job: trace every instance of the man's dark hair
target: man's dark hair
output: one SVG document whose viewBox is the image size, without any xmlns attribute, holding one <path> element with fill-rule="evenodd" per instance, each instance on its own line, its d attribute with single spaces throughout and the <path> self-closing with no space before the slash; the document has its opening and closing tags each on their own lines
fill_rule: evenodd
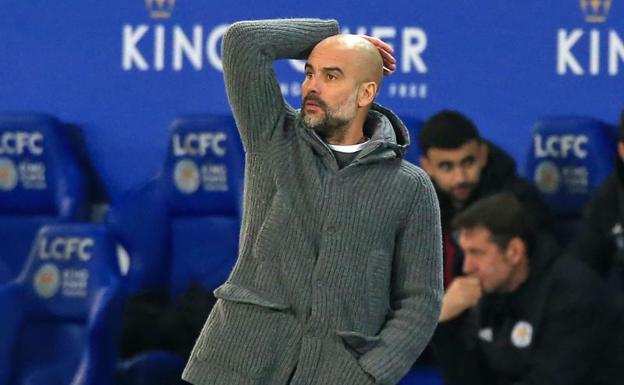
<svg viewBox="0 0 624 385">
<path fill-rule="evenodd" d="M 429 118 L 422 126 L 419 133 L 419 141 L 422 152 L 425 156 L 428 149 L 433 148 L 449 149 L 450 150 L 459 148 L 471 140 L 481 141 L 477 127 L 470 119 L 458 111 L 446 110 L 442 110 Z"/>
<path fill-rule="evenodd" d="M 490 231 L 491 235 L 491 240 L 502 250 L 506 249 L 509 243 L 513 238 L 517 237 L 524 241 L 529 255 L 534 243 L 535 236 L 535 232 L 533 223 L 523 206 L 512 193 L 498 193 L 477 201 L 455 217 L 452 223 L 454 228 L 458 230 L 465 229 L 473 229 L 479 227 L 483 227 Z"/>
</svg>

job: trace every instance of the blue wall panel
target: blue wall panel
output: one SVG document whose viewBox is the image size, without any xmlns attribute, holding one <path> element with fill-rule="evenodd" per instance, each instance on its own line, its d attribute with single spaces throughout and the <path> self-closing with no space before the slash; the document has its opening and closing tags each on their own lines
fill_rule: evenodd
<svg viewBox="0 0 624 385">
<path fill-rule="evenodd" d="M 608 12 L 601 8 L 595 13 L 582 9 L 581 1 L 464 1 L 434 0 L 379 2 L 320 0 L 310 2 L 237 0 L 232 2 L 188 0 L 164 1 L 167 17 L 157 17 L 158 1 L 142 0 L 74 1 L 0 0 L 0 111 L 43 111 L 84 126 L 88 150 L 112 197 L 155 173 L 164 157 L 169 123 L 179 114 L 204 112 L 229 113 L 220 68 L 220 38 L 224 27 L 235 20 L 282 17 L 310 17 L 335 18 L 352 32 L 379 33 L 395 47 L 400 71 L 386 80 L 378 100 L 406 117 L 424 118 L 443 107 L 463 110 L 473 118 L 484 134 L 507 149 L 522 165 L 530 144 L 529 128 L 538 117 L 556 115 L 587 115 L 615 123 L 624 104 L 624 0 L 611 0 Z M 290 103 L 299 106 L 298 84 L 304 76 L 289 63 L 275 65 Z"/>
</svg>

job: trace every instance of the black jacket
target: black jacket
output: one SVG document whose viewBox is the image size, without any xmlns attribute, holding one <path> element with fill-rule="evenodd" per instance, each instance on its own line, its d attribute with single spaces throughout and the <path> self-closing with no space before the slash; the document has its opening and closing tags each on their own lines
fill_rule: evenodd
<svg viewBox="0 0 624 385">
<path fill-rule="evenodd" d="M 599 188 L 595 191 L 585 208 L 581 227 L 575 240 L 570 244 L 567 253 L 574 258 L 583 261 L 590 267 L 601 275 L 608 287 L 610 299 L 618 315 L 618 322 L 614 329 L 613 344 L 607 348 L 613 358 L 613 366 L 624 361 L 624 165 L 618 158 L 615 170 Z M 622 376 L 624 372 L 624 364 L 620 364 L 619 375 Z M 621 344 L 615 341 L 623 341 Z"/>
<path fill-rule="evenodd" d="M 616 169 L 601 186 L 593 194 L 584 211 L 582 226 L 577 238 L 570 245 L 568 253 L 582 260 L 606 279 L 616 279 L 615 275 L 619 275 L 624 268 L 624 164 L 618 160 Z M 619 288 L 624 292 L 624 287 Z"/>
<path fill-rule="evenodd" d="M 439 324 L 433 339 L 433 347 L 441 367 L 446 385 L 560 384 L 571 385 L 577 384 L 616 383 L 621 377 L 605 378 L 609 372 L 602 368 L 607 364 L 601 357 L 614 321 L 612 317 L 604 286 L 600 278 L 580 262 L 570 258 L 556 258 L 558 248 L 550 242 L 543 239 L 538 242 L 530 260 L 530 271 L 528 280 L 515 292 L 507 295 L 493 294 L 484 296 L 478 305 L 452 320 Z"/>
</svg>

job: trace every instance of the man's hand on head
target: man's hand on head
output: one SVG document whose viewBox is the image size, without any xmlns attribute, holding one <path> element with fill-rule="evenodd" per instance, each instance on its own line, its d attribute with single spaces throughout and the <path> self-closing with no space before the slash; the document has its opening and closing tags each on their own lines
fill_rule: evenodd
<svg viewBox="0 0 624 385">
<path fill-rule="evenodd" d="M 380 39 L 366 35 L 357 35 L 372 43 L 378 50 L 383 60 L 383 67 L 384 75 L 387 76 L 391 75 L 396 69 L 396 60 L 393 55 L 393 48 L 388 44 L 384 42 Z"/>
<path fill-rule="evenodd" d="M 476 305 L 482 297 L 482 291 L 479 279 L 475 277 L 465 276 L 461 276 L 454 279 L 444 295 L 439 321 L 442 322 L 454 319 L 466 310 Z"/>
</svg>

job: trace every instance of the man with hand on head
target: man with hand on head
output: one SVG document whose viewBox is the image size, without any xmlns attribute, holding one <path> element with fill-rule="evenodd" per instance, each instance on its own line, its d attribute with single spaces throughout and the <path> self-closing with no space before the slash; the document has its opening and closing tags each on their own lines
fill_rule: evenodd
<svg viewBox="0 0 624 385">
<path fill-rule="evenodd" d="M 348 385 L 397 384 L 429 341 L 437 322 L 442 295 L 440 214 L 434 189 L 425 172 L 401 159 L 410 141 L 405 127 L 395 114 L 374 102 L 384 73 L 389 74 L 396 69 L 391 47 L 377 39 L 365 36 L 339 35 L 336 21 L 296 19 L 235 22 L 223 38 L 223 67 L 228 96 L 245 149 L 246 159 L 244 208 L 239 256 L 227 282 L 214 292 L 218 300 L 208 318 L 182 377 L 195 385 Z M 277 59 L 306 59 L 302 109 L 294 110 L 283 99 L 271 64 Z"/>
<path fill-rule="evenodd" d="M 605 368 L 607 353 L 603 348 L 611 337 L 609 333 L 615 319 L 604 286 L 599 277 L 576 259 L 558 257 L 558 250 L 551 238 L 545 238 L 535 231 L 523 207 L 513 195 L 505 193 L 490 196 L 473 204 L 455 218 L 453 224 L 459 231 L 459 243 L 464 253 L 463 275 L 455 278 L 445 293 L 439 324 L 433 339 L 432 345 L 447 385 L 519 384 L 616 384 L 620 376 L 611 376 Z"/>
</svg>

